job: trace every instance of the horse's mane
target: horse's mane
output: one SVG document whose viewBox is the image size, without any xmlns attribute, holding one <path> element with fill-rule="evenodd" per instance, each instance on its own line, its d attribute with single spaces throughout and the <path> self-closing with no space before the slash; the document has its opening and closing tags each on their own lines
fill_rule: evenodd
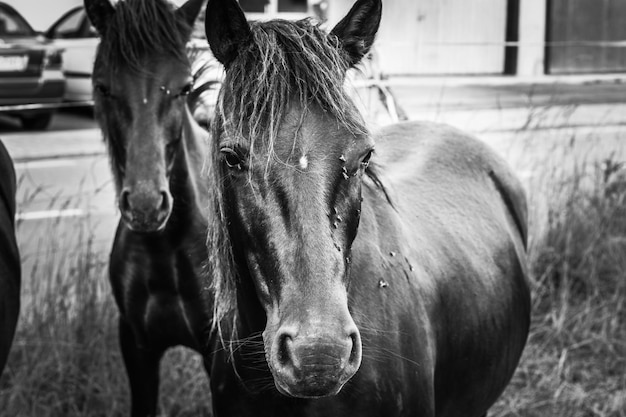
<svg viewBox="0 0 626 417">
<path fill-rule="evenodd" d="M 141 59 L 147 56 L 172 56 L 182 61 L 187 61 L 185 47 L 188 35 L 191 31 L 188 23 L 181 17 L 174 13 L 174 6 L 164 0 L 125 0 L 117 2 L 115 10 L 107 24 L 106 34 L 102 37 L 99 48 L 99 52 L 101 59 L 113 68 L 128 67 L 139 72 L 148 71 Z"/>
<path fill-rule="evenodd" d="M 220 160 L 219 137 L 224 135 L 237 142 L 246 144 L 250 155 L 254 153 L 255 143 L 260 142 L 269 158 L 273 156 L 274 143 L 281 123 L 289 106 L 294 100 L 304 106 L 303 111 L 314 106 L 329 114 L 354 135 L 368 134 L 364 120 L 344 89 L 345 74 L 348 64 L 337 38 L 325 32 L 310 19 L 293 22 L 278 19 L 266 22 L 251 22 L 251 36 L 247 43 L 241 46 L 236 57 L 228 66 L 218 100 L 213 131 L 213 149 L 209 151 L 208 172 L 210 188 L 213 194 L 207 241 L 210 255 L 208 262 L 211 285 L 216 300 L 214 322 L 222 336 L 233 336 L 234 324 L 223 321 L 233 311 L 236 307 L 236 284 L 237 274 L 233 256 L 230 236 L 226 226 L 228 222 L 224 200 L 223 167 Z M 229 330 L 220 327 L 225 324 Z M 222 329 L 230 334 L 222 334 Z"/>
</svg>

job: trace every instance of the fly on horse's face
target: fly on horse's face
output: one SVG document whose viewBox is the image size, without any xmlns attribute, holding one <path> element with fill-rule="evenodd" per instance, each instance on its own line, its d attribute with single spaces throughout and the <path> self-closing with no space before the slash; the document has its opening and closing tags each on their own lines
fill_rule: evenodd
<svg viewBox="0 0 626 417">
<path fill-rule="evenodd" d="M 202 4 L 202 0 L 191 0 L 173 13 L 168 26 L 156 28 L 150 33 L 140 33 L 132 22 L 115 25 L 123 31 L 107 31 L 110 21 L 117 18 L 115 9 L 105 1 L 86 1 L 87 10 L 102 39 L 97 54 L 93 74 L 94 96 L 97 117 L 105 137 L 111 148 L 113 170 L 118 194 L 118 203 L 123 219 L 132 231 L 151 232 L 163 229 L 172 211 L 173 201 L 169 186 L 171 170 L 183 132 L 186 108 L 186 97 L 193 86 L 190 65 L 186 56 L 182 53 L 190 36 L 193 20 Z"/>
<path fill-rule="evenodd" d="M 361 338 L 348 309 L 347 291 L 350 279 L 350 252 L 359 222 L 361 199 L 361 180 L 373 149 L 373 143 L 353 106 L 342 92 L 334 96 L 327 91 L 341 91 L 345 70 L 360 60 L 372 44 L 380 16 L 379 1 L 359 1 L 344 20 L 328 35 L 307 22 L 273 22 L 249 27 L 235 0 L 211 1 L 207 8 L 207 36 L 214 55 L 227 67 L 215 132 L 224 180 L 224 196 L 234 255 L 246 265 L 258 299 L 267 316 L 263 336 L 267 360 L 277 388 L 283 394 L 299 397 L 319 397 L 337 394 L 358 369 L 361 361 Z M 311 45 L 324 45 L 330 57 L 327 62 L 307 56 L 305 50 L 290 49 L 289 36 Z M 242 98 L 248 90 L 256 93 Z"/>
</svg>

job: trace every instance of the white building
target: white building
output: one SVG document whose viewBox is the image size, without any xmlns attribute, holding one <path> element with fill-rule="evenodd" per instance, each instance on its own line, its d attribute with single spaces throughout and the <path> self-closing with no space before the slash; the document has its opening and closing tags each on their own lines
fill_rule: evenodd
<svg viewBox="0 0 626 417">
<path fill-rule="evenodd" d="M 376 46 L 382 70 L 391 75 L 442 75 L 453 74 L 472 75 L 499 74 L 527 76 L 549 74 L 626 72 L 626 0 L 383 0 L 383 17 Z M 239 0 L 250 19 L 264 19 L 275 17 L 293 19 L 322 13 L 328 18 L 330 26 L 338 21 L 349 9 L 356 0 Z M 44 30 L 55 20 L 72 7 L 82 4 L 83 0 L 4 0 L 23 14 L 36 29 Z M 180 4 L 183 0 L 171 0 Z"/>
</svg>

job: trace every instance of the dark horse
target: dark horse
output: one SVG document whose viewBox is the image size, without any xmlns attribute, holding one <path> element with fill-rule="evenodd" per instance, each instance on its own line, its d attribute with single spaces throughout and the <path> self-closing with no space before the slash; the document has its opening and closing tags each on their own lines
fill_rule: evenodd
<svg viewBox="0 0 626 417">
<path fill-rule="evenodd" d="M 21 266 L 19 253 L 16 241 L 15 229 L 16 191 L 16 175 L 12 161 L 3 143 L 0 140 L 0 375 L 5 366 L 15 331 L 19 313 L 20 299 Z"/>
<path fill-rule="evenodd" d="M 528 334 L 530 311 L 525 244 L 527 217 L 523 189 L 504 162 L 480 142 L 447 126 L 410 122 L 388 126 L 372 136 L 342 88 L 346 69 L 357 64 L 373 43 L 381 15 L 381 0 L 358 0 L 346 17 L 327 35 L 309 20 L 248 23 L 235 0 L 208 0 L 206 26 L 208 40 L 215 57 L 224 64 L 226 72 L 213 125 L 211 159 L 208 172 L 214 206 L 209 222 L 210 263 L 221 339 L 213 342 L 225 347 L 213 357 L 211 377 L 215 416 L 483 416 L 505 388 L 516 368 Z M 369 163 L 376 142 L 378 163 Z"/>
<path fill-rule="evenodd" d="M 196 350 L 205 356 L 213 309 L 212 303 L 203 287 L 203 265 L 206 259 L 206 240 L 208 196 L 205 182 L 199 180 L 206 155 L 207 132 L 199 127 L 189 112 L 187 96 L 191 93 L 193 80 L 186 47 L 194 23 L 204 0 L 190 0 L 177 10 L 164 0 L 125 0 L 112 7 L 107 0 L 84 0 L 88 15 L 101 37 L 93 74 L 97 118 L 108 146 L 121 217 L 110 256 L 110 279 L 119 311 L 119 340 L 130 384 L 133 416 L 156 415 L 159 379 L 159 362 L 165 350 L 176 345 L 183 345 Z"/>
</svg>

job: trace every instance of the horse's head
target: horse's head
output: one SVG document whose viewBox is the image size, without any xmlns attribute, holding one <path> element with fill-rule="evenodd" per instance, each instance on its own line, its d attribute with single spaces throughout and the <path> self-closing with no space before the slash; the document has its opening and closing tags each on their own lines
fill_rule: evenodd
<svg viewBox="0 0 626 417">
<path fill-rule="evenodd" d="M 250 279 L 256 296 L 266 313 L 264 339 L 266 358 L 280 393 L 298 397 L 318 397 L 336 394 L 357 371 L 361 361 L 361 336 L 349 312 L 348 295 L 351 245 L 357 233 L 361 201 L 361 180 L 373 149 L 373 144 L 361 116 L 343 90 L 345 71 L 359 61 L 372 45 L 380 20 L 381 0 L 359 0 L 346 17 L 328 35 L 309 20 L 296 22 L 276 21 L 248 24 L 236 0 L 210 0 L 207 8 L 206 31 L 213 54 L 225 65 L 226 74 L 218 105 L 214 128 L 214 166 L 223 185 L 224 210 L 235 259 L 245 263 L 247 272 L 241 279 Z M 219 291 L 229 284 L 217 282 L 218 303 L 224 301 Z"/>
<path fill-rule="evenodd" d="M 162 230 L 172 212 L 173 202 L 169 187 L 169 177 L 180 144 L 188 114 L 186 99 L 192 85 L 190 64 L 186 54 L 186 44 L 190 37 L 193 23 L 199 12 L 204 0 L 190 0 L 176 10 L 164 0 L 125 0 L 112 7 L 108 0 L 84 0 L 87 14 L 101 36 L 93 73 L 94 96 L 97 118 L 109 147 L 120 210 L 124 221 L 132 230 L 146 232 Z"/>
</svg>

